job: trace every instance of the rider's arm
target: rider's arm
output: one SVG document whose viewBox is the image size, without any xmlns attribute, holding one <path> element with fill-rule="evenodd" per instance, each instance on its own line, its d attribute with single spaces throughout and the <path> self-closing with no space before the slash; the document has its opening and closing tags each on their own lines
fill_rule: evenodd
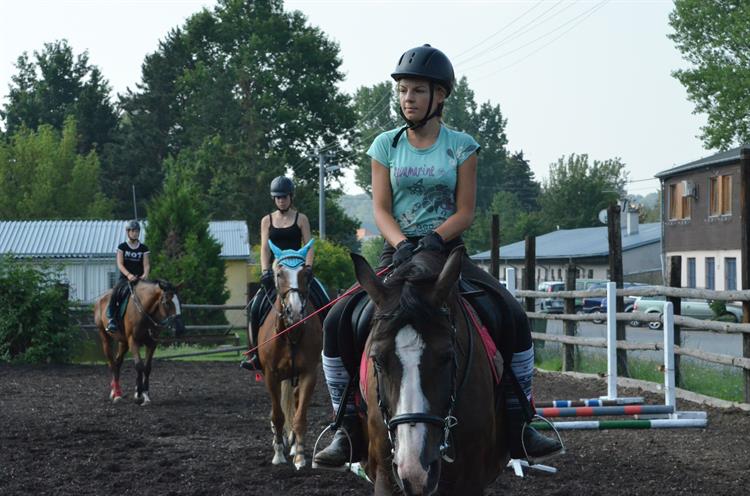
<svg viewBox="0 0 750 496">
<path fill-rule="evenodd" d="M 298 224 L 300 228 L 302 235 L 302 241 L 303 247 L 311 238 L 311 230 L 310 226 L 309 221 L 306 215 L 300 213 L 299 215 Z M 314 247 L 311 246 L 306 256 L 305 264 L 312 267 L 313 263 L 314 255 Z"/>
<path fill-rule="evenodd" d="M 150 255 L 147 251 L 143 256 L 143 266 L 144 270 L 142 276 L 139 278 L 143 280 L 149 279 L 148 278 L 150 271 Z"/>
<path fill-rule="evenodd" d="M 456 191 L 456 212 L 448 218 L 439 226 L 435 230 L 445 241 L 449 241 L 462 235 L 462 233 L 470 227 L 473 221 L 475 212 L 476 188 L 477 154 L 473 152 L 458 168 Z"/>
<path fill-rule="evenodd" d="M 377 160 L 373 159 L 371 163 L 372 177 L 372 187 L 373 211 L 376 224 L 381 233 L 385 239 L 391 246 L 396 247 L 400 242 L 406 238 L 392 214 L 392 192 L 389 169 Z"/>
<path fill-rule="evenodd" d="M 261 239 L 260 255 L 261 271 L 263 272 L 271 268 L 271 255 L 270 248 L 268 244 L 270 224 L 268 216 L 264 216 L 261 221 L 261 225 L 260 229 Z"/>
<path fill-rule="evenodd" d="M 116 253 L 116 261 L 117 267 L 120 272 L 123 276 L 127 277 L 131 274 L 129 272 L 124 265 L 124 255 L 122 250 L 118 249 Z"/>
</svg>

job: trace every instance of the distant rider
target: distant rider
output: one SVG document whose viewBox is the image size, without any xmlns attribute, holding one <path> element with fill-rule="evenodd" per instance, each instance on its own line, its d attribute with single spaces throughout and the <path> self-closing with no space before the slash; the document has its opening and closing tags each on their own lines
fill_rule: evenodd
<svg viewBox="0 0 750 496">
<path fill-rule="evenodd" d="M 118 246 L 116 254 L 117 267 L 120 274 L 119 280 L 112 290 L 107 312 L 107 316 L 109 320 L 106 331 L 111 334 L 115 333 L 119 327 L 119 309 L 121 294 L 128 283 L 134 284 L 141 280 L 147 279 L 150 271 L 149 247 L 139 241 L 140 231 L 140 224 L 135 220 L 130 220 L 125 225 L 127 240 Z"/>
</svg>

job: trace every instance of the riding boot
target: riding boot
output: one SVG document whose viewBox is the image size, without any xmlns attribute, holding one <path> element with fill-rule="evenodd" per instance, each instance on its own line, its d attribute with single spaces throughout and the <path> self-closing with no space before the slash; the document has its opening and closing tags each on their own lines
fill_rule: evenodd
<svg viewBox="0 0 750 496">
<path fill-rule="evenodd" d="M 247 355 L 240 363 L 241 368 L 251 371 L 262 372 L 262 368 L 259 356 L 259 350 L 257 349 L 260 323 L 260 308 L 262 301 L 262 289 L 260 289 L 253 298 L 252 302 L 250 303 L 248 316 L 251 333 L 251 343 L 248 344 L 257 348 L 256 349 Z"/>
<path fill-rule="evenodd" d="M 115 318 L 110 318 L 105 330 L 106 330 L 106 332 L 110 334 L 114 334 L 118 331 L 118 327 L 117 322 Z"/>
<path fill-rule="evenodd" d="M 526 423 L 521 410 L 511 409 L 506 409 L 506 421 L 509 449 L 511 458 L 518 459 L 525 459 L 540 460 L 554 456 L 563 453 L 563 447 L 559 440 L 550 438 L 540 433 L 535 429 Z"/>
<path fill-rule="evenodd" d="M 360 421 L 357 415 L 345 415 L 341 426 L 336 432 L 330 445 L 316 454 L 312 462 L 319 468 L 338 470 L 344 470 L 347 463 L 360 461 L 364 450 L 364 442 L 362 429 Z"/>
</svg>

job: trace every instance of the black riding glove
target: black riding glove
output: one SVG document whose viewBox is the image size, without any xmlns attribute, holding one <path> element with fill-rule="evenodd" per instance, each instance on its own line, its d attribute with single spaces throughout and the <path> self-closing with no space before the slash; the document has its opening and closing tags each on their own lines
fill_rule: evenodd
<svg viewBox="0 0 750 496">
<path fill-rule="evenodd" d="M 428 251 L 434 251 L 445 252 L 445 243 L 442 237 L 437 232 L 433 231 L 423 237 L 419 242 L 419 246 L 421 250 Z"/>
<path fill-rule="evenodd" d="M 409 239 L 405 239 L 396 245 L 396 250 L 393 254 L 392 259 L 392 263 L 395 268 L 402 264 L 409 261 L 412 258 L 414 250 L 416 249 L 416 245 L 408 240 Z"/>
<path fill-rule="evenodd" d="M 275 282 L 273 273 L 270 268 L 262 273 L 260 280 L 260 283 L 268 295 L 275 289 Z"/>
</svg>

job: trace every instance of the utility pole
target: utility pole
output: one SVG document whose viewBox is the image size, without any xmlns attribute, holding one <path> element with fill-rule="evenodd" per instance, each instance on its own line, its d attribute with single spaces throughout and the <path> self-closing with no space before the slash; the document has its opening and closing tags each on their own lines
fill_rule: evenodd
<svg viewBox="0 0 750 496">
<path fill-rule="evenodd" d="M 326 240 L 325 221 L 325 177 L 326 171 L 324 154 L 318 149 L 319 169 L 319 235 L 321 240 Z"/>
<path fill-rule="evenodd" d="M 133 205 L 134 211 L 134 220 L 138 220 L 137 208 L 136 197 L 135 189 L 135 185 L 133 183 L 132 188 Z"/>
</svg>

